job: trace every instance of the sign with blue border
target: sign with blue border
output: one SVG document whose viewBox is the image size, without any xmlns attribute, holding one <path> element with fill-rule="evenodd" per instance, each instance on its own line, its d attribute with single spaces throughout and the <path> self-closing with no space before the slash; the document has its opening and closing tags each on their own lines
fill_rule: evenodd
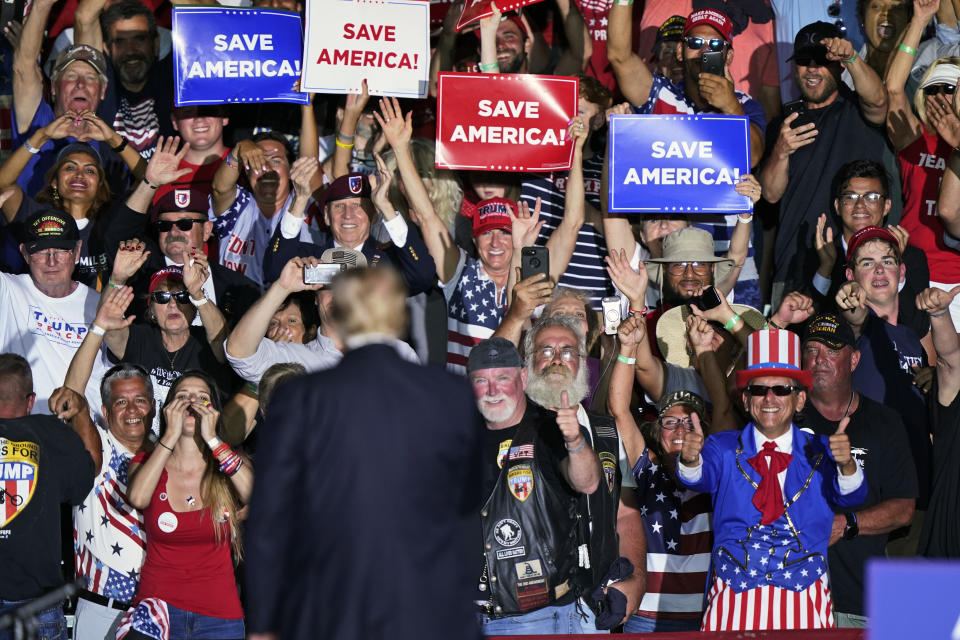
<svg viewBox="0 0 960 640">
<path fill-rule="evenodd" d="M 750 170 L 749 121 L 746 116 L 705 115 L 611 115 L 609 127 L 609 211 L 613 213 L 714 213 L 727 214 L 752 212 L 752 200 L 735 192 L 734 185 Z"/>
<path fill-rule="evenodd" d="M 176 97 L 176 106 L 231 103 L 285 102 L 308 104 L 309 96 L 294 89 L 301 75 L 302 27 L 298 13 L 277 10 L 238 8 L 178 7 L 173 9 L 172 18 Z"/>
</svg>

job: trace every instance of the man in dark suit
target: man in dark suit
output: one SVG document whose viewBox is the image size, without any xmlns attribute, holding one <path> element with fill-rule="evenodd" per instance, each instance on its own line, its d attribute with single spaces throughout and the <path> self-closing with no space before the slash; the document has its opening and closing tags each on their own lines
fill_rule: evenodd
<svg viewBox="0 0 960 640">
<path fill-rule="evenodd" d="M 476 586 L 475 564 L 463 560 L 475 556 L 480 541 L 476 518 L 480 508 L 481 439 L 485 430 L 466 379 L 411 363 L 398 356 L 396 342 L 405 329 L 405 286 L 393 268 L 351 269 L 334 279 L 332 314 L 349 350 L 337 367 L 281 385 L 272 399 L 258 450 L 258 474 L 247 527 L 247 626 L 251 639 L 284 638 L 438 639 L 479 637 L 473 602 Z"/>
<path fill-rule="evenodd" d="M 191 254 L 202 254 L 202 248 L 211 235 L 213 223 L 208 220 L 208 199 L 205 193 L 196 189 L 175 189 L 167 192 L 150 210 L 149 216 L 145 214 L 149 200 L 138 197 L 137 192 L 144 186 L 138 186 L 125 205 L 121 205 L 114 213 L 104 233 L 104 242 L 108 257 L 114 262 L 118 249 L 141 251 L 148 255 L 136 273 L 128 274 L 114 269 L 111 275 L 111 282 L 117 285 L 130 284 L 137 293 L 145 293 L 150 275 L 167 266 L 184 264 L 192 259 Z M 210 273 L 203 287 L 208 299 L 212 299 L 224 315 L 228 325 L 233 326 L 243 314 L 258 298 L 260 293 L 256 283 L 238 272 L 211 261 L 209 265 Z M 131 311 L 141 317 L 147 300 L 142 296 L 138 296 Z M 147 232 L 148 219 L 156 231 L 156 240 Z"/>
<path fill-rule="evenodd" d="M 425 291 L 436 283 L 436 266 L 417 227 L 408 224 L 395 210 L 387 195 L 390 184 L 390 174 L 380 173 L 373 188 L 368 177 L 358 173 L 352 173 L 335 180 L 326 190 L 320 203 L 326 225 L 329 229 L 315 245 L 299 241 L 301 227 L 305 222 L 304 212 L 297 213 L 292 206 L 278 225 L 264 256 L 263 270 L 265 283 L 271 283 L 277 278 L 284 265 L 293 257 L 319 257 L 329 248 L 342 246 L 362 252 L 369 265 L 392 264 L 402 275 L 412 296 Z M 392 241 L 380 244 L 370 233 L 379 213 L 383 218 L 383 226 Z M 295 186 L 297 177 L 293 175 Z"/>
</svg>

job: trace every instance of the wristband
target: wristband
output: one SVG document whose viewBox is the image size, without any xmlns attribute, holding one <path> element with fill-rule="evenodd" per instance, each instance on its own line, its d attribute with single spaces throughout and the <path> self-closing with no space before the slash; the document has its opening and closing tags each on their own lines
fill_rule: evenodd
<svg viewBox="0 0 960 640">
<path fill-rule="evenodd" d="M 106 331 L 101 327 L 94 323 L 90 325 L 90 331 L 96 335 L 103 337 Z"/>
<path fill-rule="evenodd" d="M 479 63 L 479 69 L 484 72 L 495 71 L 499 71 L 500 67 L 499 68 L 499 63 L 496 62 L 492 63 Z"/>
<path fill-rule="evenodd" d="M 776 330 L 784 330 L 784 327 L 781 327 L 774 323 L 772 317 L 768 322 L 768 327 L 772 328 Z"/>
<path fill-rule="evenodd" d="M 204 297 L 199 300 L 194 299 L 192 296 L 189 296 L 189 299 L 192 305 L 196 308 L 198 308 L 208 303 L 208 298 Z"/>
<path fill-rule="evenodd" d="M 30 143 L 29 139 L 24 141 L 23 146 L 30 154 L 35 155 L 40 153 L 40 149 L 35 147 Z"/>
<path fill-rule="evenodd" d="M 346 149 L 350 149 L 354 147 L 355 146 L 353 142 L 348 143 L 346 144 L 340 141 L 339 137 L 338 136 L 335 140 L 336 147 L 337 146 Z"/>
<path fill-rule="evenodd" d="M 157 444 L 158 444 L 166 449 L 171 452 L 173 452 L 173 449 L 163 443 L 162 441 L 158 440 Z"/>
<path fill-rule="evenodd" d="M 617 360 L 622 363 L 630 365 L 634 365 L 636 362 L 636 358 L 628 357 L 621 354 L 617 354 Z"/>
<path fill-rule="evenodd" d="M 144 176 L 142 180 L 144 184 L 153 190 L 157 190 L 159 187 L 159 185 L 154 185 Z"/>
<path fill-rule="evenodd" d="M 735 313 L 728 322 L 724 324 L 724 329 L 728 331 L 732 331 L 737 322 L 741 320 L 741 316 Z"/>
<path fill-rule="evenodd" d="M 346 143 L 347 142 L 351 142 L 355 139 L 355 135 L 348 135 L 337 132 L 336 137 L 342 140 Z"/>
<path fill-rule="evenodd" d="M 630 6 L 633 4 L 633 0 L 615 0 L 614 4 L 616 5 L 623 6 Z"/>
<path fill-rule="evenodd" d="M 949 309 L 945 309 L 945 310 L 939 313 L 933 314 L 935 313 L 928 313 L 929 317 L 933 318 L 945 316 L 948 313 Z"/>
<path fill-rule="evenodd" d="M 123 288 L 124 285 L 122 285 L 115 283 L 111 280 L 108 280 L 107 285 L 112 288 L 119 289 Z"/>
<path fill-rule="evenodd" d="M 215 448 L 222 443 L 221 439 L 217 435 L 206 441 L 206 443 L 211 450 Z"/>
<path fill-rule="evenodd" d="M 632 307 L 628 309 L 629 315 L 638 315 L 645 318 L 648 308 L 645 304 L 641 310 L 632 309 Z"/>
<path fill-rule="evenodd" d="M 116 146 L 111 146 L 111 149 L 116 153 L 121 153 L 128 145 L 128 140 L 121 135 L 121 143 Z"/>
<path fill-rule="evenodd" d="M 743 224 L 748 224 L 752 222 L 753 216 L 754 218 L 752 211 L 748 216 L 744 218 L 741 214 L 738 214 L 738 224 L 742 223 Z"/>
<path fill-rule="evenodd" d="M 904 44 L 900 44 L 898 47 L 899 50 L 904 52 L 910 55 L 916 55 L 918 50 L 908 45 Z"/>
<path fill-rule="evenodd" d="M 235 169 L 239 171 L 240 169 L 239 163 L 239 159 L 233 155 L 233 150 L 231 149 L 228 153 L 225 159 L 226 164 L 231 168 Z"/>
<path fill-rule="evenodd" d="M 853 54 L 853 55 L 850 59 L 841 61 L 845 64 L 850 64 L 857 60 L 858 56 L 857 52 L 855 50 Z"/>
<path fill-rule="evenodd" d="M 581 445 L 573 449 L 568 448 L 565 441 L 564 445 L 567 450 L 569 454 L 577 453 L 584 449 L 586 445 L 586 439 L 581 435 L 582 442 Z"/>
</svg>

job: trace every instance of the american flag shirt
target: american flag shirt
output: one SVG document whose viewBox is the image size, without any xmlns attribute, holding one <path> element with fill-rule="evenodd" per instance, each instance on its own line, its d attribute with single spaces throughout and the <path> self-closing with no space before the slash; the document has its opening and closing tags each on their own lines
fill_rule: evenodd
<svg viewBox="0 0 960 640">
<path fill-rule="evenodd" d="M 678 486 L 667 466 L 653 463 L 646 448 L 632 470 L 637 483 L 636 492 L 645 528 L 647 543 L 647 589 L 636 613 L 642 617 L 681 620 L 700 619 L 704 606 L 704 594 L 708 577 L 713 539 L 711 525 L 711 503 L 709 495 L 688 490 Z"/>
<path fill-rule="evenodd" d="M 447 303 L 447 370 L 466 375 L 466 365 L 470 350 L 481 341 L 490 337 L 499 326 L 503 318 L 506 304 L 506 286 L 498 290 L 495 282 L 486 274 L 480 261 L 470 257 L 461 248 L 459 262 L 453 278 L 448 283 L 441 283 Z"/>
<path fill-rule="evenodd" d="M 103 463 L 92 490 L 82 504 L 73 508 L 75 568 L 77 576 L 86 581 L 86 587 L 89 591 L 124 602 L 131 602 L 135 594 L 146 549 L 146 543 L 142 515 L 126 501 L 128 467 L 133 455 L 106 429 L 100 429 Z"/>
</svg>

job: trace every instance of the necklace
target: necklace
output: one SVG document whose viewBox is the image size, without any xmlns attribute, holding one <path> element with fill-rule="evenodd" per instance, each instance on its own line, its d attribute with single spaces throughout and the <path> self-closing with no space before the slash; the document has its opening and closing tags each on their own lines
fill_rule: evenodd
<svg viewBox="0 0 960 640">
<path fill-rule="evenodd" d="M 173 367 L 175 366 L 175 361 L 180 351 L 184 347 L 181 347 L 171 353 L 164 348 L 167 354 L 167 357 L 169 361 L 170 369 L 171 374 L 177 370 Z"/>
<path fill-rule="evenodd" d="M 851 390 L 849 401 L 843 416 L 841 419 L 846 418 L 849 414 L 853 399 L 854 399 L 855 391 Z"/>
</svg>

